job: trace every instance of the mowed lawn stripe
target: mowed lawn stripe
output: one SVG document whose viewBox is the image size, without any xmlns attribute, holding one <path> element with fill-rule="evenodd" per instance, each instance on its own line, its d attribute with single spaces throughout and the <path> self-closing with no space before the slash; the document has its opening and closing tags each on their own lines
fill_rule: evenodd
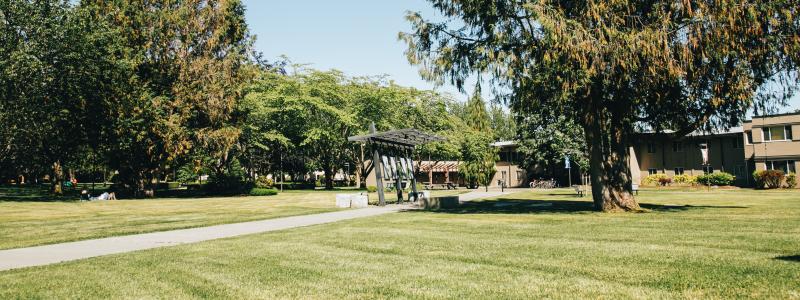
<svg viewBox="0 0 800 300">
<path fill-rule="evenodd" d="M 800 209 L 796 192 L 777 193 L 743 190 L 733 193 L 712 191 L 682 192 L 651 190 L 640 196 L 641 201 L 655 205 L 662 203 L 690 204 L 696 207 L 677 209 L 659 208 L 644 214 L 604 214 L 581 210 L 581 201 L 590 206 L 588 199 L 580 200 L 568 195 L 552 195 L 553 191 L 520 193 L 499 198 L 569 205 L 573 209 L 561 211 L 541 206 L 537 211 L 518 213 L 492 212 L 490 208 L 501 199 L 485 201 L 483 212 L 408 212 L 268 233 L 0 273 L 0 297 L 164 298 L 224 297 L 229 298 L 648 298 L 797 298 L 800 294 L 800 262 L 779 258 L 800 254 L 800 219 L 792 218 Z"/>
</svg>

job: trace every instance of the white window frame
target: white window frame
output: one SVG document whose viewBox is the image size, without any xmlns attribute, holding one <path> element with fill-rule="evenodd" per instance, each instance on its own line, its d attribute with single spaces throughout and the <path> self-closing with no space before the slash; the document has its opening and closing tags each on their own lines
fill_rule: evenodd
<svg viewBox="0 0 800 300">
<path fill-rule="evenodd" d="M 787 132 L 786 128 L 791 126 L 787 125 L 783 125 L 785 126 L 772 126 L 762 127 L 762 137 L 764 142 L 784 142 L 792 140 L 787 136 Z M 772 130 L 779 128 L 783 130 L 783 139 L 777 139 L 773 140 L 771 134 Z"/>
<path fill-rule="evenodd" d="M 648 168 L 648 175 L 651 175 L 658 174 L 658 169 L 654 168 Z"/>
</svg>

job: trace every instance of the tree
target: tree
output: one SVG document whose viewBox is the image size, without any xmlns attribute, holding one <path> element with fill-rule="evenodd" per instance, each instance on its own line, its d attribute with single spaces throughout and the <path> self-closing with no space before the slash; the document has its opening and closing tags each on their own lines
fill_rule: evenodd
<svg viewBox="0 0 800 300">
<path fill-rule="evenodd" d="M 244 18 L 244 7 L 240 1 L 201 0 L 142 3 L 136 0 L 111 1 L 83 0 L 80 5 L 92 13 L 96 21 L 109 23 L 124 39 L 125 49 L 121 52 L 132 65 L 135 74 L 127 81 L 127 97 L 118 97 L 109 110 L 107 123 L 112 129 L 106 141 L 108 159 L 112 167 L 118 170 L 122 184 L 139 196 L 165 173 L 176 160 L 192 151 L 201 152 L 213 159 L 212 169 L 217 177 L 222 177 L 231 166 L 230 153 L 237 141 L 240 132 L 231 116 L 250 74 L 246 66 L 252 43 Z"/>
<path fill-rule="evenodd" d="M 351 97 L 346 88 L 347 79 L 341 72 L 333 71 L 301 70 L 288 75 L 272 74 L 255 82 L 248 96 L 250 102 L 258 103 L 266 114 L 262 119 L 271 121 L 267 130 L 260 131 L 260 134 L 271 134 L 268 139 L 286 144 L 293 149 L 294 155 L 301 155 L 310 159 L 324 171 L 326 189 L 333 189 L 333 177 L 337 169 L 344 163 L 349 145 L 347 138 L 353 130 L 354 124 L 351 114 L 347 110 L 351 102 Z"/>
<path fill-rule="evenodd" d="M 462 163 L 459 167 L 459 171 L 469 187 L 476 188 L 482 184 L 488 192 L 488 187 L 496 171 L 495 164 L 498 159 L 498 148 L 491 145 L 493 141 L 491 133 L 475 131 L 467 134 L 461 145 L 461 157 Z"/>
<path fill-rule="evenodd" d="M 517 124 L 513 114 L 507 111 L 501 106 L 496 104 L 492 104 L 489 111 L 490 119 L 490 126 L 494 136 L 494 140 L 499 141 L 508 141 L 515 140 L 517 135 Z"/>
<path fill-rule="evenodd" d="M 424 20 L 419 13 L 409 13 L 407 17 L 413 28 L 412 33 L 401 33 L 400 38 L 408 44 L 407 56 L 410 62 L 422 66 L 421 74 L 425 79 L 441 81 L 448 79 L 461 88 L 468 77 L 476 73 L 491 73 L 493 82 L 509 92 L 507 96 L 513 110 L 522 116 L 544 112 L 562 114 L 583 128 L 588 148 L 594 205 L 596 209 L 604 211 L 635 211 L 641 209 L 631 193 L 631 174 L 628 163 L 631 137 L 637 129 L 674 129 L 676 135 L 686 134 L 698 128 L 725 127 L 739 123 L 756 98 L 784 102 L 798 85 L 797 67 L 800 57 L 798 7 L 794 1 L 745 2 L 732 0 L 663 2 L 619 0 L 577 2 L 571 1 L 521 1 L 429 0 L 445 19 L 442 23 Z M 772 80 L 785 84 L 784 93 L 776 96 L 762 93 Z"/>
<path fill-rule="evenodd" d="M 92 22 L 83 10 L 72 7 L 69 1 L 12 1 L 0 1 L 0 75 L 0 119 L 3 125 L 0 133 L 6 153 L 3 157 L 11 160 L 17 174 L 42 171 L 48 167 L 54 194 L 60 194 L 65 165 L 89 147 L 97 148 L 102 131 L 102 123 L 106 98 L 116 95 L 116 83 L 127 77 L 129 69 L 117 57 L 119 37 L 102 23 Z"/>
<path fill-rule="evenodd" d="M 486 104 L 482 97 L 480 87 L 476 86 L 474 93 L 467 103 L 466 110 L 465 122 L 473 129 L 480 132 L 486 132 L 491 131 L 491 121 L 486 109 Z"/>
<path fill-rule="evenodd" d="M 540 169 L 553 175 L 557 167 L 564 167 L 560 164 L 565 156 L 569 156 L 573 166 L 581 170 L 588 170 L 588 158 L 584 136 L 583 129 L 565 116 L 561 115 L 547 115 L 543 113 L 536 115 L 529 115 L 519 120 L 519 133 L 520 153 L 524 154 L 525 159 L 521 164 L 530 170 Z"/>
</svg>

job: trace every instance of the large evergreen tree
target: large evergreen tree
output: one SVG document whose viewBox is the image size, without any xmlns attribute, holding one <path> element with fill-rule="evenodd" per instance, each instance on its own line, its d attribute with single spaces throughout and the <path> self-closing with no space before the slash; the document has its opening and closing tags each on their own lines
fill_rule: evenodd
<svg viewBox="0 0 800 300">
<path fill-rule="evenodd" d="M 740 123 L 756 98 L 777 98 L 779 103 L 791 94 L 773 95 L 758 94 L 766 84 L 777 81 L 790 90 L 798 85 L 797 65 L 800 60 L 800 22 L 797 2 L 792 0 L 754 1 L 645 1 L 623 0 L 588 1 L 534 1 L 428 0 L 446 19 L 442 22 L 427 21 L 418 13 L 407 14 L 414 31 L 399 35 L 408 45 L 407 55 L 410 62 L 422 66 L 421 75 L 430 80 L 448 79 L 460 86 L 474 73 L 492 74 L 495 83 L 510 91 L 509 99 L 512 107 L 520 115 L 558 112 L 583 128 L 588 147 L 593 196 L 596 209 L 605 211 L 640 210 L 639 205 L 631 194 L 631 174 L 628 163 L 631 136 L 638 129 L 675 129 L 678 136 L 702 127 L 729 126 Z"/>
</svg>

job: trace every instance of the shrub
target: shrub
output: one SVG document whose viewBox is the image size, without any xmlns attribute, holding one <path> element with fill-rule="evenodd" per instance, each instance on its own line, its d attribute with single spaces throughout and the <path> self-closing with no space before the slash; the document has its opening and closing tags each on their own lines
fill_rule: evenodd
<svg viewBox="0 0 800 300">
<path fill-rule="evenodd" d="M 647 176 L 642 180 L 642 184 L 645 185 L 664 185 L 664 181 L 665 183 L 668 178 L 667 175 L 663 174 L 652 174 Z"/>
<path fill-rule="evenodd" d="M 268 196 L 277 195 L 278 191 L 274 189 L 268 188 L 261 188 L 255 187 L 257 188 L 252 188 L 249 193 L 250 196 Z"/>
<path fill-rule="evenodd" d="M 733 184 L 735 180 L 735 176 L 729 173 L 723 172 L 700 175 L 696 178 L 697 183 L 709 186 L 729 186 Z"/>
<path fill-rule="evenodd" d="M 268 189 L 270 189 L 274 187 L 274 182 L 272 178 L 268 178 L 267 176 L 259 176 L 257 179 L 255 184 L 257 188 Z"/>
<path fill-rule="evenodd" d="M 695 176 L 690 175 L 686 174 L 681 174 L 683 175 L 675 175 L 672 179 L 674 183 L 684 185 L 693 185 L 697 183 L 697 177 Z"/>
<path fill-rule="evenodd" d="M 787 186 L 787 188 L 796 188 L 797 184 L 797 178 L 795 173 L 789 173 L 785 178 Z"/>
<path fill-rule="evenodd" d="M 784 171 L 776 170 L 764 170 L 762 171 L 755 171 L 753 174 L 754 180 L 756 183 L 756 188 L 764 188 L 771 189 L 780 188 L 784 180 L 785 176 Z"/>
<path fill-rule="evenodd" d="M 367 190 L 370 194 L 371 193 L 377 192 L 377 187 L 375 186 L 367 186 Z"/>
</svg>

